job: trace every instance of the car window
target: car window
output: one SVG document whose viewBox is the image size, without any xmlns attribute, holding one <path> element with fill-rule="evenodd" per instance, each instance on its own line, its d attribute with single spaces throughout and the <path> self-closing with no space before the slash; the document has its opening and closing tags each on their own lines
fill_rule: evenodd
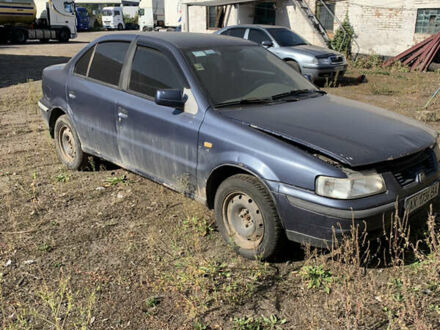
<svg viewBox="0 0 440 330">
<path fill-rule="evenodd" d="M 264 41 L 271 41 L 269 36 L 263 31 L 255 29 L 250 29 L 248 37 L 248 39 L 255 42 L 259 44 Z"/>
<path fill-rule="evenodd" d="M 244 99 L 259 99 L 270 98 L 281 93 L 287 93 L 293 90 L 316 90 L 316 88 L 300 74 L 288 66 L 285 62 L 262 47 L 257 45 L 241 46 L 220 46 L 207 49 L 188 49 L 185 54 L 195 74 L 200 81 L 202 87 L 210 97 L 213 103 L 217 104 Z"/>
<path fill-rule="evenodd" d="M 117 86 L 119 82 L 119 79 L 122 68 L 125 55 L 129 46 L 129 42 L 121 42 L 104 42 L 97 45 L 90 67 L 88 77 L 113 85 Z"/>
<path fill-rule="evenodd" d="M 285 28 L 269 28 L 267 30 L 280 46 L 285 47 L 295 46 L 302 45 L 307 45 L 308 43 L 307 41 L 297 34 L 290 30 Z"/>
<path fill-rule="evenodd" d="M 120 15 L 120 11 L 114 11 L 114 16 L 119 16 Z"/>
<path fill-rule="evenodd" d="M 183 80 L 176 66 L 171 62 L 169 58 L 162 53 L 154 49 L 143 46 L 138 46 L 135 53 L 130 76 L 129 89 L 143 94 L 150 97 L 154 98 L 157 90 L 160 89 L 183 89 L 184 85 Z"/>
<path fill-rule="evenodd" d="M 222 34 L 225 35 L 241 38 L 244 38 L 244 36 L 246 29 L 244 28 L 232 28 L 223 32 Z"/>
<path fill-rule="evenodd" d="M 92 47 L 84 53 L 76 63 L 74 69 L 74 73 L 84 76 L 88 75 L 87 74 L 87 71 L 89 64 L 91 56 L 93 52 L 94 47 Z"/>
</svg>

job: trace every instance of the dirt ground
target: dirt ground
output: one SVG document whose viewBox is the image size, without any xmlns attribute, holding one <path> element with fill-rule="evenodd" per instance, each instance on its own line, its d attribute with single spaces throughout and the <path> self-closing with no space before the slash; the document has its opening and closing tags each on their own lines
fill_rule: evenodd
<svg viewBox="0 0 440 330">
<path fill-rule="evenodd" d="M 79 38 L 67 44 L 52 43 L 0 46 L 0 323 L 3 328 L 57 328 L 129 329 L 186 328 L 202 329 L 215 328 L 256 329 L 265 328 L 315 328 L 326 329 L 349 328 L 405 328 L 434 329 L 440 327 L 440 250 L 434 237 L 426 240 L 430 252 L 418 253 L 409 261 L 397 253 L 396 258 L 405 262 L 371 267 L 363 267 L 358 259 L 333 258 L 327 254 L 310 255 L 308 250 L 292 244 L 278 263 L 245 260 L 235 255 L 222 240 L 215 228 L 212 212 L 201 205 L 148 180 L 119 168 L 109 166 L 100 168 L 98 163 L 93 171 L 75 172 L 66 170 L 57 159 L 54 144 L 39 114 L 37 102 L 41 95 L 41 70 L 49 65 L 65 62 L 88 42 L 103 33 L 79 33 Z M 341 86 L 325 89 L 330 93 L 366 102 L 415 118 L 440 83 L 440 73 L 412 73 L 375 68 L 365 69 L 352 67 Z M 366 73 L 367 82 L 358 84 L 356 77 Z M 429 109 L 435 113 L 440 102 L 434 102 Z M 428 122 L 434 128 L 440 130 L 439 122 Z"/>
</svg>

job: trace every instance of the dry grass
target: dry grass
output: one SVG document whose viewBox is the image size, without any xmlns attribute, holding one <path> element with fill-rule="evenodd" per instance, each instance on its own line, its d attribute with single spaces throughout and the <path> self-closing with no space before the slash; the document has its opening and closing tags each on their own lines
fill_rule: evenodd
<svg viewBox="0 0 440 330">
<path fill-rule="evenodd" d="M 440 236 L 435 216 L 422 214 L 425 226 L 410 226 L 407 219 L 392 218 L 392 230 L 379 242 L 369 243 L 361 233 L 355 231 L 329 252 L 292 245 L 282 261 L 273 264 L 245 260 L 234 255 L 221 239 L 214 226 L 212 213 L 200 205 L 147 180 L 121 169 L 71 172 L 61 167 L 55 155 L 53 144 L 40 118 L 35 105 L 40 95 L 40 84 L 36 81 L 0 90 L 0 288 L 0 325 L 7 329 L 50 328 L 58 329 L 83 328 L 192 328 L 197 329 L 220 328 L 249 329 L 308 328 L 332 329 L 341 328 L 435 329 L 440 327 Z M 409 115 L 429 96 L 428 89 L 438 82 L 438 74 L 423 75 L 396 71 L 389 74 L 372 74 L 367 84 L 344 86 L 330 89 L 332 93 L 359 99 Z M 399 95 L 375 95 L 371 90 L 371 82 L 379 88 L 391 86 Z M 349 74 L 356 75 L 360 69 L 355 69 Z"/>
</svg>

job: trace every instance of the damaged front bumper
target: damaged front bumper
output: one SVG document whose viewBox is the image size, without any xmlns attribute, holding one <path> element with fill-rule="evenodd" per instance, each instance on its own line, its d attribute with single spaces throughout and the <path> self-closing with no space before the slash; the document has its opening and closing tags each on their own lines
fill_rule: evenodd
<svg viewBox="0 0 440 330">
<path fill-rule="evenodd" d="M 406 198 L 439 182 L 439 173 L 437 172 L 423 183 L 408 189 L 402 189 L 396 190 L 397 186 L 389 185 L 395 191 L 356 200 L 338 200 L 321 197 L 309 192 L 288 185 L 280 184 L 278 192 L 274 193 L 278 208 L 280 217 L 285 229 L 287 238 L 292 241 L 317 247 L 330 248 L 347 237 L 354 236 L 360 238 L 366 235 L 367 239 L 373 239 L 385 235 L 386 231 L 392 224 L 396 213 L 400 218 L 406 214 L 404 206 Z M 411 214 L 410 219 L 416 219 L 415 214 L 424 211 L 424 216 L 428 215 L 429 205 L 440 200 L 438 196 L 428 201 Z"/>
</svg>

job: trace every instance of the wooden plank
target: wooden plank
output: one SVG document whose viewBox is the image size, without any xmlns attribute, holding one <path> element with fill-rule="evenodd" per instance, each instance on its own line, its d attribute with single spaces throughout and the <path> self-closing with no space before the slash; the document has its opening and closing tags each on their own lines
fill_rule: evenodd
<svg viewBox="0 0 440 330">
<path fill-rule="evenodd" d="M 415 60 L 417 60 L 418 55 L 419 56 L 428 49 L 434 40 L 433 39 L 430 43 L 425 45 L 421 48 L 415 52 L 409 57 L 402 62 L 404 65 L 408 65 Z"/>
<path fill-rule="evenodd" d="M 427 57 L 422 63 L 420 67 L 420 71 L 426 71 L 426 69 L 432 61 L 439 50 L 440 48 L 440 35 L 437 42 L 437 43 L 430 52 Z"/>
<path fill-rule="evenodd" d="M 428 45 L 427 45 L 426 49 L 417 59 L 411 67 L 411 71 L 416 71 L 414 70 L 422 71 L 423 64 L 430 55 L 435 49 L 440 41 L 440 34 L 438 34 L 432 42 Z"/>
<path fill-rule="evenodd" d="M 436 35 L 433 35 L 428 38 L 413 46 L 405 51 L 390 59 L 385 62 L 383 66 L 385 67 L 390 65 L 395 62 L 409 55 L 413 52 L 416 51 L 427 44 L 434 39 Z"/>
</svg>

